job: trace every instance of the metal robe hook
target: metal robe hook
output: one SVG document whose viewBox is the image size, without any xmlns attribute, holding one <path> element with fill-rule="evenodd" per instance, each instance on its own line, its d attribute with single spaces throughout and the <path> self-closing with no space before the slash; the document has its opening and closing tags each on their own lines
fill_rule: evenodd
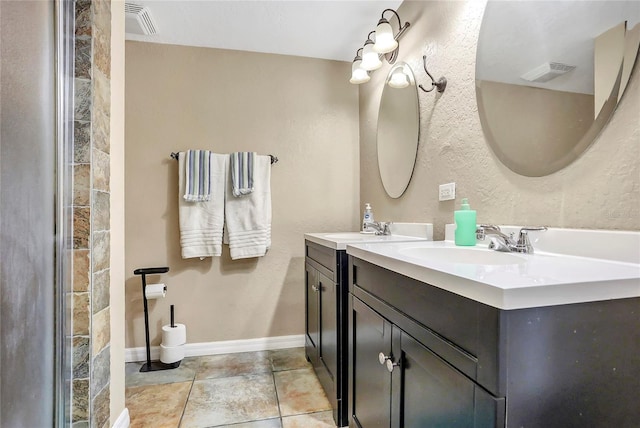
<svg viewBox="0 0 640 428">
<path fill-rule="evenodd" d="M 424 69 L 426 73 L 431 79 L 432 83 L 432 87 L 428 90 L 421 85 L 418 87 L 425 92 L 430 92 L 437 88 L 437 92 L 443 93 L 446 87 L 447 83 L 447 79 L 444 77 L 442 77 L 436 82 L 432 75 L 431 75 L 427 69 L 426 62 L 426 55 L 423 55 L 423 63 Z"/>
</svg>

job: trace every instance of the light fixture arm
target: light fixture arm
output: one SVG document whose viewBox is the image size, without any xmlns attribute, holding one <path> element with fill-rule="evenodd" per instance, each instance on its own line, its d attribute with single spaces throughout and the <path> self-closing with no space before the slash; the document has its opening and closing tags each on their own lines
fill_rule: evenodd
<svg viewBox="0 0 640 428">
<path fill-rule="evenodd" d="M 395 37 L 396 41 L 400 38 L 401 34 L 410 26 L 409 22 L 406 22 L 404 26 L 403 26 L 400 18 L 399 15 L 394 9 L 389 8 L 384 10 L 383 11 L 381 15 L 383 19 L 384 17 L 385 12 L 389 11 L 393 13 L 397 19 L 398 21 L 398 28 L 399 28 L 398 32 Z"/>
<path fill-rule="evenodd" d="M 441 93 L 445 90 L 447 83 L 447 79 L 444 77 L 442 77 L 436 82 L 432 75 L 431 75 L 427 69 L 426 62 L 426 55 L 423 55 L 423 63 L 424 69 L 426 73 L 430 78 L 432 82 L 432 86 L 429 90 L 425 89 L 422 85 L 419 85 L 419 88 L 426 92 L 430 92 L 437 88 L 437 92 Z"/>
<path fill-rule="evenodd" d="M 356 55 L 353 61 L 354 62 L 358 60 L 361 60 L 362 58 L 361 51 L 362 53 L 363 49 L 362 47 L 356 51 Z"/>
</svg>

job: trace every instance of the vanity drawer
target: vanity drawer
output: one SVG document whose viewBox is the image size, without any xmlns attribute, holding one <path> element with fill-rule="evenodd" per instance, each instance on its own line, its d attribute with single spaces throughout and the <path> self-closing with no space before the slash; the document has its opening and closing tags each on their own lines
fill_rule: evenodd
<svg viewBox="0 0 640 428">
<path fill-rule="evenodd" d="M 330 271 L 332 275 L 328 275 L 335 281 L 337 281 L 336 273 L 337 261 L 337 251 L 333 249 L 319 245 L 309 241 L 306 241 L 306 257 L 316 262 Z"/>
<path fill-rule="evenodd" d="M 370 301 L 373 296 L 427 329 L 424 339 L 429 347 L 429 342 L 434 344 L 433 352 L 445 354 L 441 355 L 469 377 L 475 380 L 496 395 L 502 389 L 498 384 L 498 340 L 500 317 L 499 310 L 455 294 L 404 276 L 350 256 L 351 270 L 350 290 L 352 294 Z"/>
</svg>

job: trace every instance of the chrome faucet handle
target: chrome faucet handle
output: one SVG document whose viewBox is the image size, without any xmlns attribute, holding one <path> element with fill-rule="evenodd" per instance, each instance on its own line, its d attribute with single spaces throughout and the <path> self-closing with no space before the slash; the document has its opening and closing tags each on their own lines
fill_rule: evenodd
<svg viewBox="0 0 640 428">
<path fill-rule="evenodd" d="M 520 229 L 519 236 L 517 243 L 514 250 L 516 252 L 528 254 L 534 254 L 534 249 L 530 241 L 528 234 L 531 231 L 545 231 L 549 228 L 542 226 L 540 227 L 524 227 Z"/>
<path fill-rule="evenodd" d="M 380 224 L 382 225 L 382 234 L 385 235 L 391 235 L 390 225 L 394 223 L 392 222 L 384 222 Z"/>
<path fill-rule="evenodd" d="M 372 224 L 376 235 L 391 235 L 390 226 L 393 222 L 385 222 L 382 221 L 378 222 L 370 223 Z"/>
</svg>

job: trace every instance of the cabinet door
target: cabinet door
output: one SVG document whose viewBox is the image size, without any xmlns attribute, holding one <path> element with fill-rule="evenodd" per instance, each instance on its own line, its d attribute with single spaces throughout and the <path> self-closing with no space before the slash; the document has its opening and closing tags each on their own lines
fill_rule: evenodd
<svg viewBox="0 0 640 428">
<path fill-rule="evenodd" d="M 337 351 L 337 296 L 336 289 L 337 285 L 329 278 L 318 271 L 318 287 L 320 291 L 320 357 L 331 377 L 334 381 L 337 374 Z"/>
<path fill-rule="evenodd" d="M 391 324 L 377 313 L 356 298 L 352 298 L 351 329 L 352 327 L 352 361 L 351 384 L 353 400 L 352 407 L 352 418 L 360 428 L 389 428 L 391 413 L 390 401 L 391 387 L 391 374 L 384 365 L 379 363 L 379 354 L 383 353 L 386 357 L 391 355 Z"/>
<path fill-rule="evenodd" d="M 307 358 L 315 365 L 318 359 L 319 347 L 319 299 L 318 276 L 319 272 L 308 264 L 305 264 L 305 287 L 306 307 L 305 314 L 306 336 L 305 345 Z"/>
<path fill-rule="evenodd" d="M 476 422 L 475 413 L 474 396 L 477 385 L 404 332 L 394 327 L 393 337 L 394 349 L 400 351 L 400 366 L 393 368 L 393 380 L 392 409 L 394 419 L 392 428 L 456 428 L 460 427 L 473 428 Z M 485 428 L 493 425 L 477 425 Z"/>
</svg>

